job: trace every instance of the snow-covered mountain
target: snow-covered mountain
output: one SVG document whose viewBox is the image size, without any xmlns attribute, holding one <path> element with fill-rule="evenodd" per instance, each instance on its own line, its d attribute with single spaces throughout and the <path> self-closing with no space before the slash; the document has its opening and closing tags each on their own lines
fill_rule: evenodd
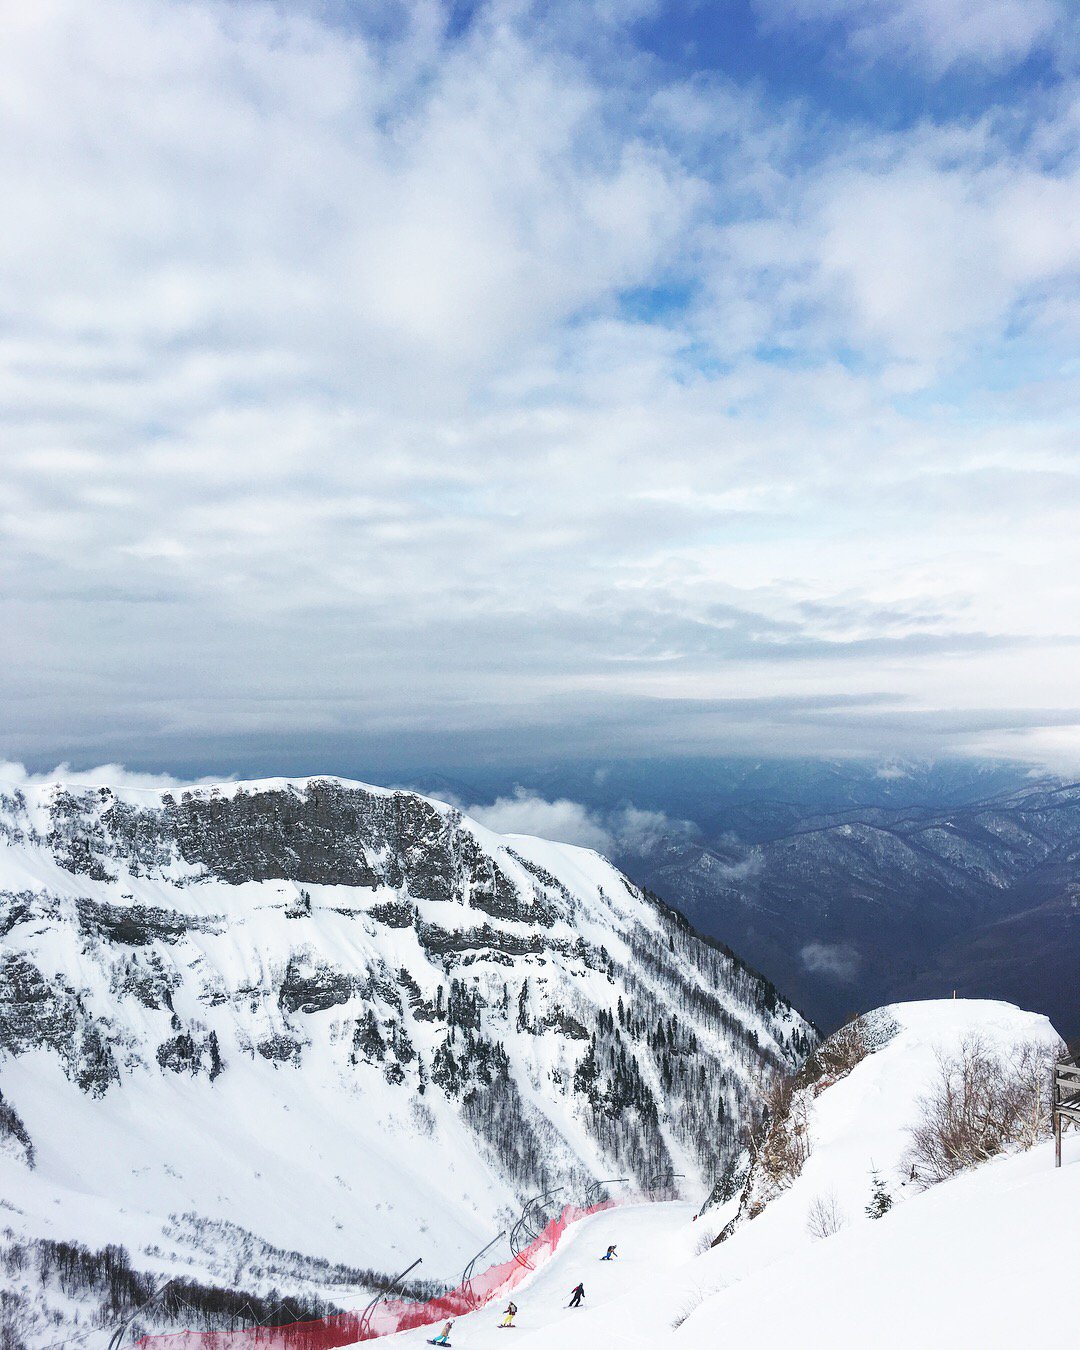
<svg viewBox="0 0 1080 1350">
<path fill-rule="evenodd" d="M 453 1282 L 467 1258 L 516 1214 L 524 1197 L 554 1186 L 579 1199 L 588 1180 L 625 1177 L 639 1187 L 666 1170 L 685 1174 L 688 1195 L 702 1195 L 731 1160 L 761 1071 L 797 1062 L 814 1042 L 813 1029 L 762 979 L 592 852 L 530 838 L 499 836 L 435 800 L 332 779 L 262 781 L 172 792 L 51 785 L 6 790 L 0 798 L 0 1201 L 14 1236 L 126 1244 L 136 1266 L 259 1291 L 275 1287 L 340 1297 L 421 1255 L 425 1276 Z"/>
</svg>

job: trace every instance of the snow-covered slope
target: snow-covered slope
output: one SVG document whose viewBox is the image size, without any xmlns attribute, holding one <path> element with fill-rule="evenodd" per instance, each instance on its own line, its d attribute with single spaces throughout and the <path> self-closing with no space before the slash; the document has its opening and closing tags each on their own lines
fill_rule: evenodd
<svg viewBox="0 0 1080 1350">
<path fill-rule="evenodd" d="M 951 1000 L 898 1004 L 882 1010 L 873 1018 L 886 1028 L 880 1047 L 813 1098 L 806 1120 L 810 1151 L 799 1175 L 754 1218 L 736 1227 L 730 1237 L 695 1261 L 682 1286 L 683 1306 L 693 1310 L 679 1335 L 691 1346 L 710 1344 L 716 1324 L 747 1330 L 756 1303 L 759 1327 L 764 1290 L 769 1290 L 770 1336 L 774 1318 L 781 1318 L 786 1332 L 801 1320 L 803 1344 L 844 1347 L 867 1343 L 866 1298 L 879 1297 L 886 1312 L 873 1328 L 875 1344 L 932 1346 L 1016 1343 L 981 1340 L 967 1329 L 962 1335 L 903 1339 L 909 1286 L 930 1286 L 941 1277 L 943 1261 L 962 1261 L 950 1245 L 970 1222 L 977 1228 L 988 1219 L 956 1213 L 957 1197 L 978 1193 L 991 1214 L 997 1242 L 1006 1244 L 1014 1213 L 1001 1198 L 1012 1182 L 996 1180 L 1003 1172 L 1020 1177 L 1053 1165 L 1045 1147 L 1011 1161 L 992 1161 L 968 1176 L 925 1190 L 910 1180 L 911 1131 L 923 1117 L 923 1102 L 940 1079 L 942 1061 L 953 1060 L 975 1041 L 1007 1061 L 1032 1042 L 1053 1054 L 1061 1042 L 1047 1018 L 999 1002 Z M 813 1232 L 813 1211 L 820 1200 L 833 1205 L 841 1226 L 835 1234 L 820 1239 Z M 894 1204 L 879 1220 L 868 1217 L 876 1171 Z M 698 1221 L 715 1233 L 738 1211 L 738 1199 L 716 1213 L 708 1212 Z M 1013 1249 L 1013 1261 L 1033 1279 L 1039 1258 L 1021 1244 Z M 963 1305 L 973 1291 L 957 1288 L 950 1316 L 963 1326 Z M 819 1278 L 829 1280 L 829 1289 L 806 1300 Z M 988 1231 L 972 1229 L 971 1243 L 984 1247 Z M 875 1293 L 855 1295 L 858 1280 L 865 1280 Z M 850 1281 L 846 1306 L 834 1300 Z M 913 1250 L 909 1238 L 895 1238 L 897 1232 L 918 1234 Z M 845 1267 L 858 1270 L 858 1276 L 844 1276 Z M 974 1272 L 964 1264 L 964 1279 Z"/>
<path fill-rule="evenodd" d="M 961 1345 L 987 1350 L 1012 1350 L 1054 1342 L 1062 1333 L 1064 1293 L 1073 1287 L 1080 1194 L 1080 1141 L 1071 1138 L 1066 1154 L 1068 1167 L 1055 1173 L 1051 1145 L 993 1162 L 932 1189 L 873 1223 L 849 1228 L 807 1250 L 796 1251 L 705 1302 L 689 1319 L 679 1342 L 691 1350 L 713 1346 L 718 1324 L 735 1345 L 761 1332 L 763 1302 L 768 1306 L 768 1333 L 777 1345 L 797 1344 L 808 1350 L 864 1350 L 869 1341 L 879 1350 L 944 1350 Z"/>
<path fill-rule="evenodd" d="M 729 1252 L 723 1264 L 757 1262 L 812 1240 L 812 1208 L 829 1207 L 829 1226 L 865 1225 L 876 1173 L 894 1204 L 920 1192 L 928 1179 L 911 1176 L 911 1132 L 923 1115 L 923 1101 L 940 1080 L 943 1062 L 957 1060 L 965 1046 L 976 1044 L 1007 1062 L 1029 1045 L 1042 1046 L 1050 1056 L 1060 1047 L 1060 1038 L 1047 1018 L 1000 1002 L 976 1000 L 938 1000 L 891 1005 L 863 1018 L 872 1052 L 834 1082 L 827 1076 L 795 1100 L 809 1155 L 791 1184 L 778 1187 L 760 1175 L 752 1175 L 745 1195 L 702 1217 L 713 1231 L 733 1230 L 742 1240 L 728 1239 L 716 1250 Z"/>
<path fill-rule="evenodd" d="M 715 1214 L 694 1221 L 690 1208 L 672 1205 L 609 1212 L 588 1221 L 535 1279 L 515 1295 L 520 1308 L 515 1344 L 539 1347 L 557 1337 L 561 1350 L 590 1350 L 603 1344 L 650 1348 L 670 1342 L 687 1350 L 725 1345 L 798 1346 L 808 1350 L 864 1350 L 868 1344 L 892 1350 L 944 1350 L 959 1346 L 1010 1350 L 1060 1340 L 1074 1272 L 1080 1193 L 1080 1136 L 1065 1135 L 1065 1167 L 1056 1172 L 1049 1142 L 1017 1155 L 1000 1157 L 924 1191 L 906 1184 L 909 1129 L 921 1118 L 920 1098 L 933 1087 L 941 1056 L 954 1056 L 973 1036 L 1005 1056 L 1032 1040 L 1055 1050 L 1059 1039 L 1045 1019 L 1000 1003 L 952 1001 L 897 1005 L 885 1011 L 897 1027 L 891 1040 L 818 1096 L 811 1114 L 812 1150 L 800 1177 L 756 1218 L 736 1228 L 731 1237 L 710 1250 L 703 1240 L 717 1229 Z M 458 1320 L 453 1344 L 479 1350 L 502 1343 L 490 1309 Z M 815 1238 L 806 1227 L 813 1200 L 833 1191 L 846 1222 L 832 1237 Z M 893 1207 L 879 1220 L 865 1215 L 875 1169 L 895 1198 Z M 586 1307 L 567 1311 L 568 1292 L 580 1279 L 586 1286 Z M 610 1241 L 618 1244 L 620 1259 L 614 1269 L 598 1260 Z M 427 1331 L 394 1337 L 394 1344 L 421 1344 Z"/>
<path fill-rule="evenodd" d="M 176 793 L 51 786 L 6 791 L 0 802 L 0 1174 L 5 1221 L 17 1235 L 125 1243 L 137 1265 L 255 1289 L 282 1288 L 355 1295 L 363 1268 L 387 1272 L 422 1254 L 425 1276 L 454 1281 L 466 1259 L 545 1184 L 578 1199 L 588 1179 L 626 1176 L 639 1186 L 665 1168 L 685 1173 L 688 1195 L 702 1193 L 730 1158 L 760 1069 L 795 1062 L 814 1040 L 812 1031 L 769 985 L 587 850 L 494 834 L 437 801 L 331 779 L 233 784 Z"/>
<path fill-rule="evenodd" d="M 720 1251 L 694 1256 L 695 1225 L 688 1206 L 660 1205 L 610 1212 L 587 1221 L 530 1284 L 515 1294 L 520 1308 L 514 1342 L 526 1350 L 558 1343 L 560 1350 L 588 1350 L 615 1345 L 645 1350 L 669 1344 L 676 1350 L 713 1350 L 717 1345 L 793 1347 L 805 1350 L 955 1350 L 1019 1350 L 1060 1341 L 1075 1272 L 1076 1216 L 1080 1209 L 1080 1136 L 1066 1139 L 1065 1167 L 1056 1173 L 1049 1144 L 990 1164 L 931 1190 L 872 1224 L 857 1225 L 728 1279 L 714 1270 Z M 491 1308 L 458 1320 L 452 1342 L 465 1350 L 495 1350 L 506 1341 Z M 385 1345 L 422 1347 L 430 1329 L 392 1337 Z M 579 1310 L 567 1309 L 568 1293 L 580 1279 L 586 1286 L 586 1302 Z M 609 1242 L 619 1243 L 620 1260 L 608 1264 L 598 1260 Z"/>
</svg>

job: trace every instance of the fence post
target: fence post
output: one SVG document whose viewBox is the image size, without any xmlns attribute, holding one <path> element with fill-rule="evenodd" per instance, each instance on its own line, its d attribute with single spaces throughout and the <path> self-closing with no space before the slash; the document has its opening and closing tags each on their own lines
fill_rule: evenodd
<svg viewBox="0 0 1080 1350">
<path fill-rule="evenodd" d="M 1060 1109 L 1060 1081 L 1056 1062 L 1052 1071 L 1052 1118 L 1055 1146 L 1055 1167 L 1060 1169 L 1062 1160 L 1062 1123 Z"/>
<path fill-rule="evenodd" d="M 685 1174 L 678 1173 L 671 1168 L 657 1170 L 646 1179 L 646 1187 L 648 1192 L 659 1191 L 662 1185 L 669 1187 L 674 1190 L 676 1179 L 683 1178 Z"/>
<path fill-rule="evenodd" d="M 607 1186 L 618 1183 L 626 1182 L 629 1179 L 624 1177 L 604 1180 L 595 1180 L 589 1183 L 585 1195 L 585 1208 L 589 1208 L 594 1204 L 599 1202 L 599 1194 L 601 1189 Z"/>
<path fill-rule="evenodd" d="M 149 1299 L 132 1313 L 113 1333 L 108 1344 L 108 1350 L 119 1350 L 125 1333 L 139 1315 L 157 1301 L 168 1287 L 174 1282 L 176 1277 L 171 1277 L 156 1289 Z"/>
<path fill-rule="evenodd" d="M 462 1291 L 471 1307 L 474 1301 L 471 1279 L 477 1261 L 506 1234 L 506 1230 L 501 1230 L 498 1234 L 473 1256 L 466 1266 L 462 1277 L 461 1284 Z"/>
<path fill-rule="evenodd" d="M 422 1263 L 422 1258 L 418 1258 L 392 1281 L 388 1288 L 379 1292 L 367 1306 L 361 1316 L 358 1328 L 358 1340 L 366 1339 L 374 1312 L 380 1302 L 391 1293 L 400 1282 L 417 1266 Z"/>
<path fill-rule="evenodd" d="M 533 1208 L 565 1188 L 557 1187 L 546 1191 L 526 1202 L 521 1215 L 510 1233 L 510 1246 L 514 1257 L 521 1265 L 528 1265 L 520 1254 L 522 1232 L 528 1234 L 532 1241 L 539 1233 L 529 1233 L 528 1221 L 529 1211 Z"/>
</svg>

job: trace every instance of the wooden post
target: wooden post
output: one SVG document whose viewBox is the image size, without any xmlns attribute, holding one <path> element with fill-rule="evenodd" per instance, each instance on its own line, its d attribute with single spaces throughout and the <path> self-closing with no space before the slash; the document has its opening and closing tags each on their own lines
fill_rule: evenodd
<svg viewBox="0 0 1080 1350">
<path fill-rule="evenodd" d="M 1059 1071 L 1059 1064 L 1055 1064 L 1053 1069 L 1052 1090 L 1052 1119 L 1055 1147 L 1055 1167 L 1060 1168 L 1062 1164 L 1062 1133 L 1063 1125 L 1061 1109 L 1062 1083 Z"/>
</svg>

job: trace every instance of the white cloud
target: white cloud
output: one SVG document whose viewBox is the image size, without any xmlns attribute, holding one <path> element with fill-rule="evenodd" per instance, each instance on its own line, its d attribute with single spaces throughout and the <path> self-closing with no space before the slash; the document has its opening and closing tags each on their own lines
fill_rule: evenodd
<svg viewBox="0 0 1080 1350">
<path fill-rule="evenodd" d="M 568 799 L 548 801 L 518 786 L 511 797 L 502 797 L 489 805 L 471 805 L 466 808 L 466 814 L 498 833 L 529 835 L 595 850 L 606 854 L 612 851 L 614 844 L 613 836 L 598 817 L 581 804 Z"/>
<path fill-rule="evenodd" d="M 979 167 L 976 150 L 959 163 L 942 163 L 952 147 L 929 146 L 893 162 L 834 170 L 818 185 L 815 221 L 821 231 L 819 259 L 823 277 L 834 280 L 850 324 L 868 340 L 905 359 L 939 361 L 976 333 L 983 342 L 1010 321 L 1033 289 L 1080 268 L 1080 231 L 1075 224 L 1080 207 L 1080 172 L 1060 174 L 1010 166 Z"/>
<path fill-rule="evenodd" d="M 607 824 L 619 849 L 633 853 L 648 854 L 667 839 L 686 833 L 688 827 L 685 822 L 672 821 L 664 812 L 635 807 L 631 804 L 612 812 L 607 819 Z"/>
<path fill-rule="evenodd" d="M 223 781 L 219 779 L 202 778 L 188 781 L 180 780 L 170 775 L 129 771 L 120 764 L 104 764 L 83 770 L 74 770 L 65 762 L 52 769 L 37 773 L 28 771 L 24 764 L 14 761 L 0 761 L 0 786 L 17 788 L 58 783 L 70 786 L 97 787 L 132 790 L 151 790 L 176 789 Z"/>
<path fill-rule="evenodd" d="M 573 14 L 534 30 L 513 6 L 482 7 L 467 37 L 447 40 L 437 6 L 415 6 L 404 37 L 376 38 L 294 5 L 56 1 L 6 10 L 0 47 L 0 114 L 11 133 L 0 212 L 0 402 L 5 414 L 0 496 L 3 753 L 45 761 L 126 756 L 132 742 L 184 749 L 200 738 L 456 736 L 567 750 L 917 752 L 989 740 L 1014 749 L 1047 708 L 1056 712 L 1045 737 L 1067 740 L 1080 583 L 1072 396 L 1080 189 L 1074 157 L 1077 103 L 1063 84 L 1018 121 L 1007 108 L 887 134 L 861 124 L 817 125 L 756 91 L 706 77 L 666 82 L 650 62 L 588 63 L 562 35 Z M 597 821 L 567 809 L 550 827 L 588 839 L 651 838 L 648 818 Z"/>
<path fill-rule="evenodd" d="M 800 961 L 806 970 L 815 974 L 822 974 L 834 979 L 841 983 L 850 983 L 856 978 L 861 959 L 857 950 L 848 944 L 834 944 L 815 941 L 802 946 L 799 953 Z"/>
<path fill-rule="evenodd" d="M 665 840 L 690 836 L 697 831 L 689 822 L 673 820 L 662 812 L 637 807 L 632 804 L 604 811 L 593 810 L 578 802 L 564 798 L 549 800 L 519 785 L 511 795 L 498 798 L 493 804 L 464 806 L 465 813 L 498 833 L 530 835 L 593 849 L 608 856 L 621 853 L 646 854 Z"/>
<path fill-rule="evenodd" d="M 757 874 L 763 870 L 764 862 L 763 855 L 757 849 L 750 849 L 745 856 L 737 861 L 726 863 L 713 863 L 708 874 L 733 882 L 743 881 Z"/>
<path fill-rule="evenodd" d="M 197 337 L 214 353 L 276 361 L 288 382 L 319 376 L 334 383 L 361 361 L 369 378 L 392 382 L 400 361 L 423 361 L 431 379 L 465 374 L 582 306 L 646 276 L 694 200 L 690 178 L 638 137 L 607 133 L 597 90 L 559 53 L 541 51 L 493 13 L 463 44 L 437 44 L 424 60 L 408 42 L 385 47 L 304 14 L 251 4 L 164 4 L 152 12 L 130 0 L 101 0 L 92 17 L 72 0 L 58 0 L 7 26 L 1 61 L 10 134 L 45 154 L 15 162 L 0 225 L 7 260 L 5 311 L 75 346 L 92 333 L 103 363 L 118 360 L 117 343 L 140 355 Z M 229 378 L 208 360 L 201 379 Z M 52 95 L 61 84 L 66 91 L 61 113 Z"/>
<path fill-rule="evenodd" d="M 846 52 L 865 61 L 884 60 L 921 65 L 937 76 L 959 64 L 993 68 L 1007 67 L 1024 59 L 1035 47 L 1050 43 L 1067 22 L 1067 7 L 1058 0 L 757 0 L 757 8 L 768 24 L 800 23 L 807 24 L 842 23 L 846 29 Z"/>
<path fill-rule="evenodd" d="M 1031 718 L 1036 725 L 1015 727 L 994 732 L 975 732 L 967 737 L 962 747 L 964 752 L 975 757 L 1003 756 L 1029 762 L 1036 766 L 1031 772 L 1036 776 L 1044 772 L 1074 778 L 1080 777 L 1080 724 L 1075 723 L 1062 725 L 1060 719 L 1048 725 L 1038 725 L 1038 713 Z"/>
<path fill-rule="evenodd" d="M 924 123 L 902 134 L 856 134 L 825 147 L 809 172 L 805 157 L 777 150 L 771 199 L 761 198 L 761 209 L 707 233 L 709 317 L 726 327 L 727 340 L 793 346 L 804 359 L 821 359 L 845 346 L 861 361 L 878 363 L 897 395 L 929 387 L 959 363 L 977 360 L 1006 344 L 1010 333 L 1054 348 L 1051 313 L 1064 321 L 1057 360 L 1074 337 L 1074 324 L 1052 300 L 1055 287 L 1073 288 L 1080 270 L 1080 164 L 1042 141 L 1045 131 L 1071 123 L 1075 113 L 1067 94 L 1020 149 L 1015 143 L 1015 122 L 1003 115 L 990 115 L 973 125 Z M 865 396 L 867 386 L 853 380 L 849 392 Z"/>
</svg>

